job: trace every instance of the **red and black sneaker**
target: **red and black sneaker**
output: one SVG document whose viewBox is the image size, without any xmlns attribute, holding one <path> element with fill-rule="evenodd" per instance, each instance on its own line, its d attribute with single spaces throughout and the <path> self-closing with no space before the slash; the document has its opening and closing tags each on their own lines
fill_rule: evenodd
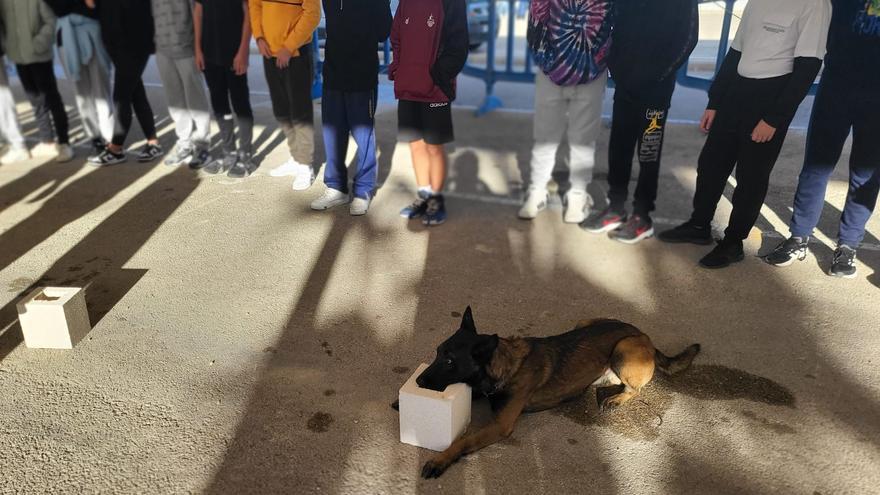
<svg viewBox="0 0 880 495">
<path fill-rule="evenodd" d="M 614 230 L 621 226 L 626 220 L 626 215 L 615 211 L 610 206 L 599 212 L 593 213 L 584 221 L 579 225 L 582 229 L 590 233 L 599 234 L 609 232 Z"/>
<path fill-rule="evenodd" d="M 637 214 L 632 214 L 624 224 L 614 231 L 609 232 L 609 238 L 628 244 L 635 244 L 646 238 L 652 237 L 654 233 L 653 224 L 650 217 Z"/>
</svg>

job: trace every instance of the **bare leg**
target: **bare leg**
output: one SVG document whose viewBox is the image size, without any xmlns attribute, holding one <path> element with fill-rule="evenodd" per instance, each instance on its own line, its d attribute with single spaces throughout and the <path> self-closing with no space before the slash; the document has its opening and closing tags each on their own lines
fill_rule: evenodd
<svg viewBox="0 0 880 495">
<path fill-rule="evenodd" d="M 417 186 L 420 187 L 426 187 L 430 185 L 431 157 L 428 150 L 429 146 L 422 140 L 410 142 L 413 167 L 415 173 Z"/>
</svg>

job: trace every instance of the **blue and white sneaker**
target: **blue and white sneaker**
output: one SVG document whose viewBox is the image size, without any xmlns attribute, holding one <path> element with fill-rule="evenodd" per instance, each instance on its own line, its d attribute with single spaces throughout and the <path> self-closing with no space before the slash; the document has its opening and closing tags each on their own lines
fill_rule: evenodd
<svg viewBox="0 0 880 495">
<path fill-rule="evenodd" d="M 438 194 L 430 197 L 426 201 L 426 207 L 423 219 L 423 224 L 427 226 L 434 226 L 439 225 L 445 222 L 447 218 L 444 199 L 442 195 Z"/>
<path fill-rule="evenodd" d="M 415 219 L 424 216 L 427 208 L 427 203 L 428 195 L 420 191 L 415 201 L 411 204 L 400 211 L 400 216 L 407 219 Z"/>
</svg>

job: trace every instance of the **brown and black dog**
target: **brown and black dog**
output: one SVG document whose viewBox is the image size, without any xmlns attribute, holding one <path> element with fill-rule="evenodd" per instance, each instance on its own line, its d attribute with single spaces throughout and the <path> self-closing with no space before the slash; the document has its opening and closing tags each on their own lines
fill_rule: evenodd
<svg viewBox="0 0 880 495">
<path fill-rule="evenodd" d="M 597 400 L 602 411 L 621 405 L 633 398 L 652 379 L 655 367 L 670 375 L 688 368 L 700 349 L 699 343 L 692 345 L 674 357 L 667 357 L 655 348 L 648 336 L 632 325 L 614 319 L 599 319 L 579 323 L 575 329 L 564 334 L 542 338 L 500 338 L 496 335 L 482 335 L 477 333 L 470 306 L 463 315 L 459 329 L 438 347 L 436 359 L 416 380 L 420 387 L 441 391 L 451 384 L 463 382 L 473 387 L 474 391 L 488 397 L 495 413 L 493 422 L 473 434 L 464 436 L 424 465 L 421 474 L 424 478 L 437 478 L 453 463 L 463 456 L 508 437 L 521 413 L 548 409 L 581 395 L 593 384 L 597 385 Z"/>
</svg>

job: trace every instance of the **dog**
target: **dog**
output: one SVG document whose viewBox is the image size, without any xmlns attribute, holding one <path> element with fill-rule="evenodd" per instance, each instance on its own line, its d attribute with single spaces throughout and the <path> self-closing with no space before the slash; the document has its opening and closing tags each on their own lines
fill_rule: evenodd
<svg viewBox="0 0 880 495">
<path fill-rule="evenodd" d="M 435 361 L 415 380 L 420 387 L 440 391 L 452 384 L 462 382 L 472 386 L 475 395 L 480 394 L 488 398 L 495 416 L 490 424 L 476 432 L 458 439 L 424 465 L 420 475 L 426 479 L 437 478 L 461 457 L 506 438 L 513 432 L 516 419 L 524 412 L 534 412 L 548 409 L 584 394 L 591 385 L 597 385 L 596 397 L 601 412 L 620 406 L 635 397 L 652 378 L 655 368 L 671 375 L 687 369 L 700 350 L 700 344 L 693 344 L 674 357 L 668 357 L 655 348 L 648 336 L 632 325 L 613 319 L 597 319 L 578 323 L 575 329 L 563 334 L 541 338 L 502 338 L 477 332 L 470 305 L 462 316 L 460 328 L 437 348 Z"/>
</svg>

